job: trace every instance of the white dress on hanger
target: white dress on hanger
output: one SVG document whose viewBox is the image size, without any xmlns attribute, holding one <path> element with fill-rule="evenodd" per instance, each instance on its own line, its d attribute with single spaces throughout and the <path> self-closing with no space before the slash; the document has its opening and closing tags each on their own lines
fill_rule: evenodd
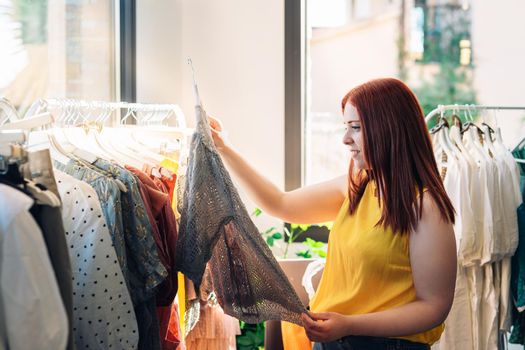
<svg viewBox="0 0 525 350">
<path fill-rule="evenodd" d="M 40 228 L 28 211 L 33 204 L 33 200 L 23 193 L 7 185 L 0 184 L 0 242 L 0 349 L 33 349 L 50 350 L 65 349 L 68 336 L 68 321 L 55 276 Z"/>
</svg>

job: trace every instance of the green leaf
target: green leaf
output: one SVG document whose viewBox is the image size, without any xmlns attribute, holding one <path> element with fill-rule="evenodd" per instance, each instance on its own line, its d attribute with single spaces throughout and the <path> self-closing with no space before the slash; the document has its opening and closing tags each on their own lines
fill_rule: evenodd
<svg viewBox="0 0 525 350">
<path fill-rule="evenodd" d="M 265 235 L 270 233 L 276 229 L 275 227 L 272 227 L 270 228 L 263 232 L 265 233 L 262 234 L 266 234 Z"/>
<path fill-rule="evenodd" d="M 305 231 L 311 226 L 307 224 L 302 224 L 300 226 L 299 224 L 299 228 L 303 231 Z"/>
<path fill-rule="evenodd" d="M 293 230 L 297 229 L 299 226 L 298 224 L 290 224 L 290 228 Z"/>
<path fill-rule="evenodd" d="M 265 344 L 264 343 L 264 333 L 260 334 L 262 333 L 258 333 L 256 334 L 255 335 L 255 340 L 254 338 L 255 342 L 254 340 L 255 345 Z"/>
<path fill-rule="evenodd" d="M 237 339 L 237 343 L 242 346 L 251 346 L 253 343 L 252 339 L 249 337 L 245 335 L 246 336 L 239 336 Z"/>
<path fill-rule="evenodd" d="M 315 241 L 313 243 L 313 247 L 316 248 L 322 248 L 324 247 L 324 243 L 323 242 Z"/>
<path fill-rule="evenodd" d="M 296 253 L 296 255 L 304 258 L 311 258 L 312 256 L 310 252 L 310 250 L 306 250 L 304 251 L 300 251 Z"/>
<path fill-rule="evenodd" d="M 318 256 L 322 258 L 326 258 L 327 254 L 324 250 L 319 250 L 321 251 L 317 252 Z"/>
<path fill-rule="evenodd" d="M 305 240 L 304 244 L 305 244 L 310 247 L 313 247 L 315 243 L 315 241 L 309 237 L 308 236 Z"/>
<path fill-rule="evenodd" d="M 257 344 L 257 334 L 255 332 L 251 331 L 247 331 L 246 334 L 246 336 L 250 339 L 252 344 Z"/>
<path fill-rule="evenodd" d="M 271 237 L 267 237 L 266 239 L 266 243 L 267 241 L 268 246 L 273 247 L 274 243 L 274 238 L 270 236 Z"/>
<path fill-rule="evenodd" d="M 283 237 L 281 233 L 279 232 L 274 233 L 272 236 L 274 239 L 282 239 Z"/>
<path fill-rule="evenodd" d="M 253 216 L 257 217 L 261 215 L 262 214 L 262 210 L 259 208 L 255 208 L 253 212 L 252 213 Z"/>
</svg>

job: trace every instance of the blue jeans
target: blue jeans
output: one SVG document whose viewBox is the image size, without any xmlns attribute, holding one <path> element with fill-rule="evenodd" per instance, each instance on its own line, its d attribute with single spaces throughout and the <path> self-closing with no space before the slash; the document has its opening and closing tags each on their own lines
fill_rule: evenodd
<svg viewBox="0 0 525 350">
<path fill-rule="evenodd" d="M 347 336 L 338 340 L 327 343 L 315 343 L 313 350 L 429 350 L 430 346 L 427 344 L 412 342 L 407 340 L 390 338 L 359 336 Z"/>
</svg>

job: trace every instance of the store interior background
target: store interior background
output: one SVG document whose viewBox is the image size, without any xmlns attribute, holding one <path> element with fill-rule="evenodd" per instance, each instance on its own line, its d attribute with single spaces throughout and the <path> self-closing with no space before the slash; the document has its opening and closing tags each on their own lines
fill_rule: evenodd
<svg viewBox="0 0 525 350">
<path fill-rule="evenodd" d="M 297 102 L 302 106 L 304 135 L 302 162 L 302 184 L 310 184 L 346 172 L 348 157 L 341 143 L 340 99 L 352 87 L 373 78 L 389 76 L 402 78 L 430 104 L 472 103 L 496 105 L 525 105 L 525 2 L 518 0 L 447 0 L 293 0 L 302 3 L 305 13 L 303 100 Z M 192 78 L 186 59 L 192 58 L 204 106 L 210 114 L 222 120 L 232 144 L 258 169 L 283 189 L 286 181 L 285 150 L 287 131 L 285 127 L 285 0 L 268 1 L 260 0 L 135 0 L 136 12 L 136 102 L 180 104 L 190 126 L 194 124 Z M 127 1 L 93 0 L 0 0 L 0 94 L 10 99 L 22 113 L 37 98 L 66 98 L 109 101 L 120 100 L 118 51 L 119 5 L 125 5 Z M 514 148 L 525 134 L 524 112 L 499 111 L 497 120 L 507 147 Z M 455 72 L 466 77 L 448 85 L 442 78 L 445 64 L 452 65 Z M 283 223 L 263 214 L 255 220 L 261 230 Z M 482 117 L 494 124 L 494 112 Z M 431 46 L 442 48 L 433 53 L 425 52 Z M 249 211 L 256 206 L 245 197 Z"/>
<path fill-rule="evenodd" d="M 430 98 L 431 103 L 475 102 L 481 104 L 524 105 L 525 64 L 525 25 L 521 19 L 525 4 L 518 0 L 487 1 L 353 0 L 303 0 L 307 21 L 305 27 L 303 96 L 304 130 L 302 177 L 305 184 L 317 182 L 345 172 L 348 156 L 341 144 L 340 99 L 351 87 L 373 78 L 389 76 L 401 77 L 414 89 L 427 83 L 427 94 L 444 98 Z M 187 64 L 187 57 L 193 60 L 203 101 L 208 113 L 222 119 L 230 140 L 252 164 L 282 188 L 285 183 L 285 1 L 136 0 L 136 101 L 147 103 L 174 103 L 180 105 L 190 126 L 194 122 L 191 72 Z M 0 94 L 6 96 L 22 111 L 38 98 L 69 98 L 110 101 L 119 99 L 119 63 L 117 35 L 119 2 L 106 0 L 76 1 L 52 0 L 2 0 L 0 19 L 2 47 L 8 48 L 0 53 Z M 468 76 L 467 83 L 460 81 L 452 87 L 459 93 L 450 96 L 435 76 L 440 69 L 440 56 L 425 57 L 424 48 L 432 33 L 440 35 L 446 43 L 446 29 L 464 36 L 467 47 L 452 50 L 463 57 L 457 68 Z M 524 133 L 523 112 L 499 112 L 497 120 L 509 148 L 517 144 Z M 274 220 L 262 215 L 258 223 L 262 227 L 275 224 Z M 423 33 L 423 18 L 436 22 Z M 431 8 L 438 14 L 431 18 Z M 491 121 L 493 114 L 484 116 Z"/>
</svg>

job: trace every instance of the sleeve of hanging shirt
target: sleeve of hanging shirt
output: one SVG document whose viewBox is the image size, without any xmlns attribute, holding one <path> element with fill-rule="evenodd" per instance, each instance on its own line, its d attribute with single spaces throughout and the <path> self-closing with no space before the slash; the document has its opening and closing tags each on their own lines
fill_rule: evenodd
<svg viewBox="0 0 525 350">
<path fill-rule="evenodd" d="M 68 334 L 68 326 L 66 313 L 61 299 L 55 277 L 40 229 L 28 211 L 33 202 L 29 197 L 17 190 L 5 185 L 0 185 L 0 206 L 3 211 L 0 216 L 0 294 L 3 314 L 0 315 L 3 319 L 5 326 L 7 342 L 10 349 L 26 349 L 57 350 L 65 348 Z"/>
</svg>

